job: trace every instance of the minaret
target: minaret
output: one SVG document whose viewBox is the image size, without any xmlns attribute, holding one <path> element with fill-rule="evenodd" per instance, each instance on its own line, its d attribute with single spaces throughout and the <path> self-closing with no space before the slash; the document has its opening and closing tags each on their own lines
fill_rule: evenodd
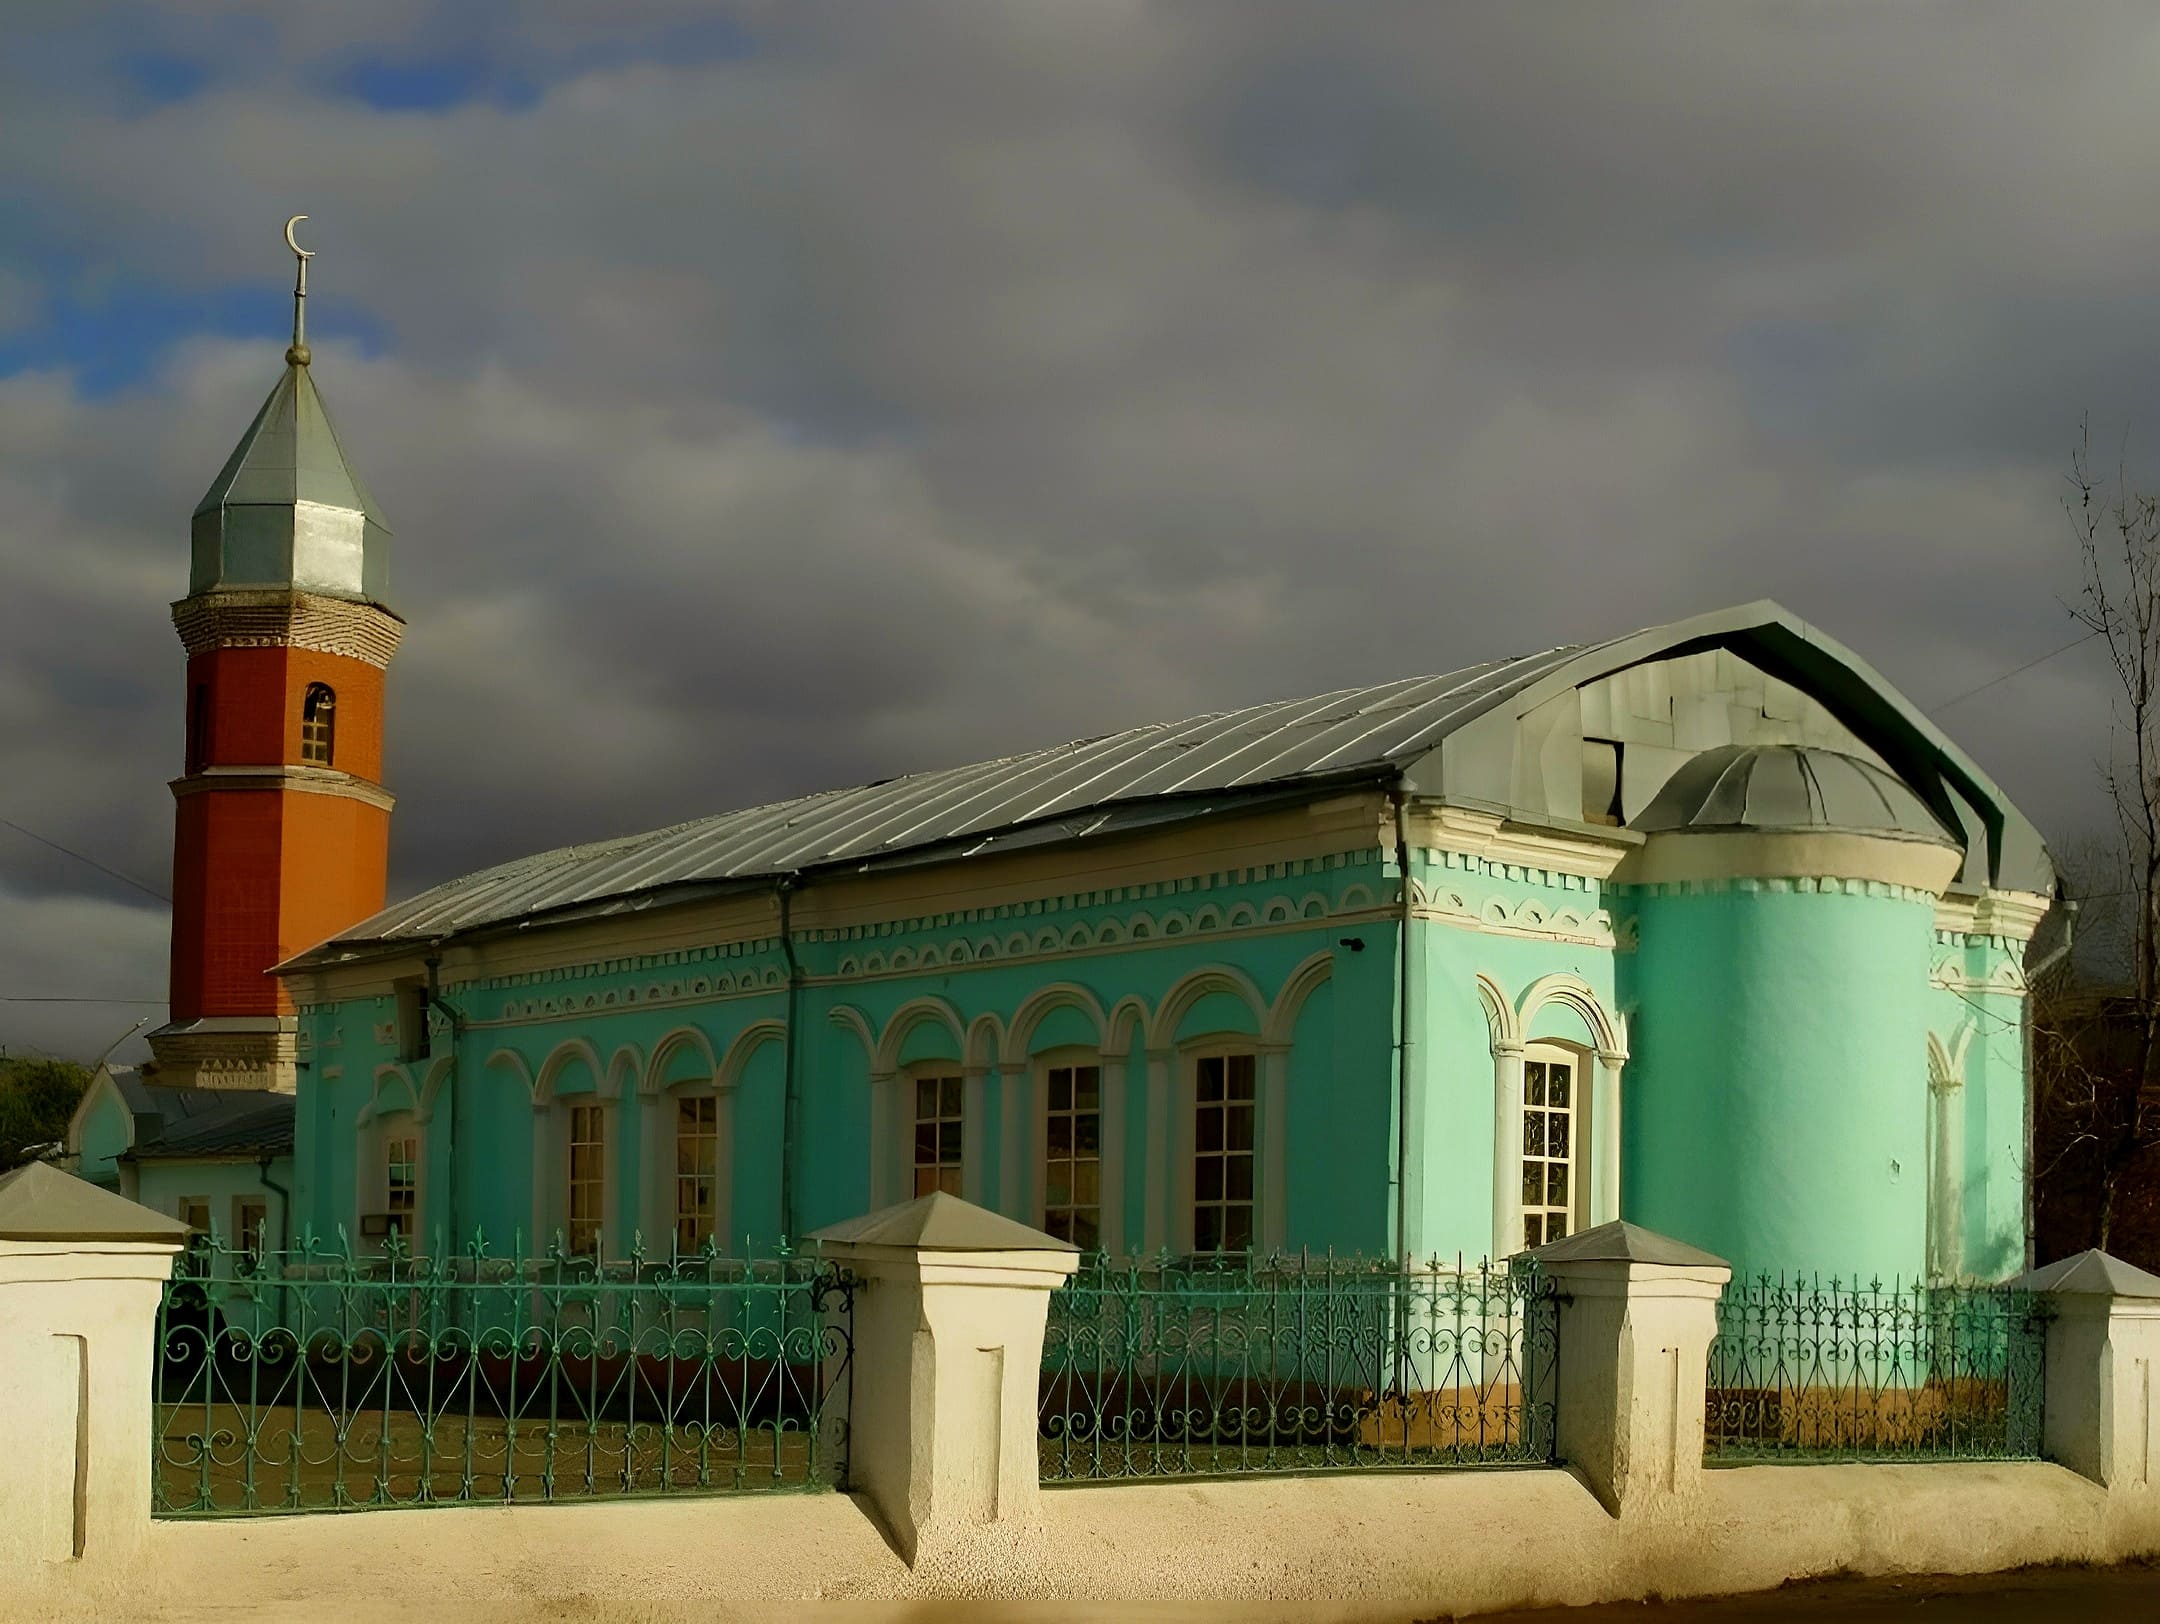
<svg viewBox="0 0 2160 1624">
<path fill-rule="evenodd" d="M 292 238 L 298 215 L 284 233 L 298 263 L 293 334 L 285 371 L 193 516 L 191 586 L 171 612 L 187 654 L 186 771 L 171 786 L 177 800 L 169 1024 L 150 1037 L 161 1083 L 292 1090 L 297 1022 L 274 966 L 382 908 L 392 797 L 381 786 L 385 672 L 404 624 L 384 603 L 388 531 L 341 449 L 312 376 L 304 322 L 308 257 Z"/>
</svg>

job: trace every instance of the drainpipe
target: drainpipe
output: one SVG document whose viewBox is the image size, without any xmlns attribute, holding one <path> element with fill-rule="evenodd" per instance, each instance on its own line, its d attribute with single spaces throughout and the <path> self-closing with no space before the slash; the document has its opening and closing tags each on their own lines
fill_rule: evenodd
<svg viewBox="0 0 2160 1624">
<path fill-rule="evenodd" d="M 447 1222 L 436 1226 L 439 1234 L 454 1238 L 457 1233 L 456 1194 L 457 1181 L 456 1152 L 456 1120 L 459 1097 L 458 1057 L 460 1040 L 465 1028 L 464 1014 L 441 996 L 439 981 L 442 938 L 432 940 L 423 962 L 426 972 L 425 996 L 428 1008 L 441 1010 L 449 1022 L 449 1063 L 446 1081 L 450 1090 L 450 1107 L 444 1118 L 445 1166 L 444 1212 Z M 425 1237 L 415 1237 L 421 1246 L 425 1247 Z"/>
<path fill-rule="evenodd" d="M 802 969 L 794 948 L 792 928 L 792 897 L 800 882 L 799 872 L 782 877 L 775 886 L 780 912 L 780 941 L 787 967 L 786 1000 L 783 1042 L 783 1115 L 779 1178 L 782 1239 L 796 1235 L 797 1229 L 795 1171 L 799 1108 L 797 1028 Z"/>
<path fill-rule="evenodd" d="M 264 1189 L 278 1198 L 280 1217 L 278 1250 L 281 1254 L 290 1251 L 290 1191 L 270 1178 L 271 1156 L 265 1155 L 259 1159 L 258 1168 L 259 1182 Z"/>
<path fill-rule="evenodd" d="M 2026 974 L 2027 993 L 2022 1028 L 2024 1072 L 2024 1153 L 2023 1212 L 2025 1272 L 2036 1268 L 2036 1219 L 2033 1169 L 2036 1150 L 2035 1045 L 2033 1004 L 2041 978 L 2071 952 L 2079 904 L 2075 899 L 2058 898 L 2064 910 L 2063 941 Z"/>
<path fill-rule="evenodd" d="M 1397 1116 L 1394 1176 L 1394 1253 L 1407 1259 L 1407 1175 L 1410 1152 L 1409 1133 L 1414 1041 L 1412 1015 L 1413 981 L 1411 962 L 1413 895 L 1407 823 L 1407 789 L 1399 785 L 1391 794 L 1397 860 L 1401 887 L 1398 965 L 1398 1029 L 1396 1049 Z"/>
</svg>

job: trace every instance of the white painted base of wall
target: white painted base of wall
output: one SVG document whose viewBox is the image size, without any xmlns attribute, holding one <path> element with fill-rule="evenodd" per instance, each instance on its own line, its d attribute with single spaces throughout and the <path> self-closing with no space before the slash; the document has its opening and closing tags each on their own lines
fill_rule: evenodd
<svg viewBox="0 0 2160 1624">
<path fill-rule="evenodd" d="M 1573 1475 L 1558 1471 L 1391 1475 L 1063 1489 L 1044 1493 L 1040 1526 L 1006 1530 L 909 1571 L 851 1499 L 810 1495 L 508 1509 L 448 1509 L 156 1525 L 140 1564 L 87 1585 L 54 1568 L 55 1590 L 0 1601 L 0 1616 L 27 1617 L 457 1619 L 463 1624 L 551 1616 L 650 1620 L 784 1617 L 804 1599 L 877 1603 L 970 1598 L 1101 1604 L 1045 1609 L 1059 1617 L 1125 1618 L 1129 1602 L 1178 1602 L 1176 1617 L 1404 1619 L 1528 1606 L 1743 1591 L 1831 1573 L 1980 1572 L 2048 1562 L 2104 1562 L 2160 1552 L 2160 1492 L 2115 1496 L 2052 1464 L 1742 1468 L 1708 1472 L 1700 1500 L 1676 1517 L 1622 1526 Z M 909 1617 L 904 1606 L 849 1608 L 857 1617 Z"/>
</svg>

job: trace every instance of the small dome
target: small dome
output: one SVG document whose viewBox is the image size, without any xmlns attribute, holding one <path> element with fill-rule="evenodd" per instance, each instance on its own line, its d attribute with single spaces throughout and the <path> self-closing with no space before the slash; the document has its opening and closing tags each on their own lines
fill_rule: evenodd
<svg viewBox="0 0 2160 1624">
<path fill-rule="evenodd" d="M 1951 833 L 1907 784 L 1869 761 L 1826 749 L 1787 745 L 1735 746 L 1702 751 L 1680 768 L 1629 826 L 1643 832 L 1690 830 L 1840 831 L 1884 835 L 1963 847 L 1963 841 Z"/>
</svg>

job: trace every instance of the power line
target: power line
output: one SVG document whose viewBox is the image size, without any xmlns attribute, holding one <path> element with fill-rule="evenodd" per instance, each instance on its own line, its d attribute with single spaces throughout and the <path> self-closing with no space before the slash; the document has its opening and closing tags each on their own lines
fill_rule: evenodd
<svg viewBox="0 0 2160 1624">
<path fill-rule="evenodd" d="M 0 1003 L 120 1005 L 162 1006 L 168 1002 L 162 998 L 106 998 L 77 996 L 0 995 Z"/>
<path fill-rule="evenodd" d="M 5 817 L 0 817 L 0 826 L 9 829 L 169 905 L 172 899 L 164 893 L 132 877 Z"/>
<path fill-rule="evenodd" d="M 2088 632 L 2071 642 L 2027 662 L 1937 704 L 1923 713 L 1931 716 L 2002 683 L 2080 646 L 2099 636 L 2099 631 Z"/>
</svg>

